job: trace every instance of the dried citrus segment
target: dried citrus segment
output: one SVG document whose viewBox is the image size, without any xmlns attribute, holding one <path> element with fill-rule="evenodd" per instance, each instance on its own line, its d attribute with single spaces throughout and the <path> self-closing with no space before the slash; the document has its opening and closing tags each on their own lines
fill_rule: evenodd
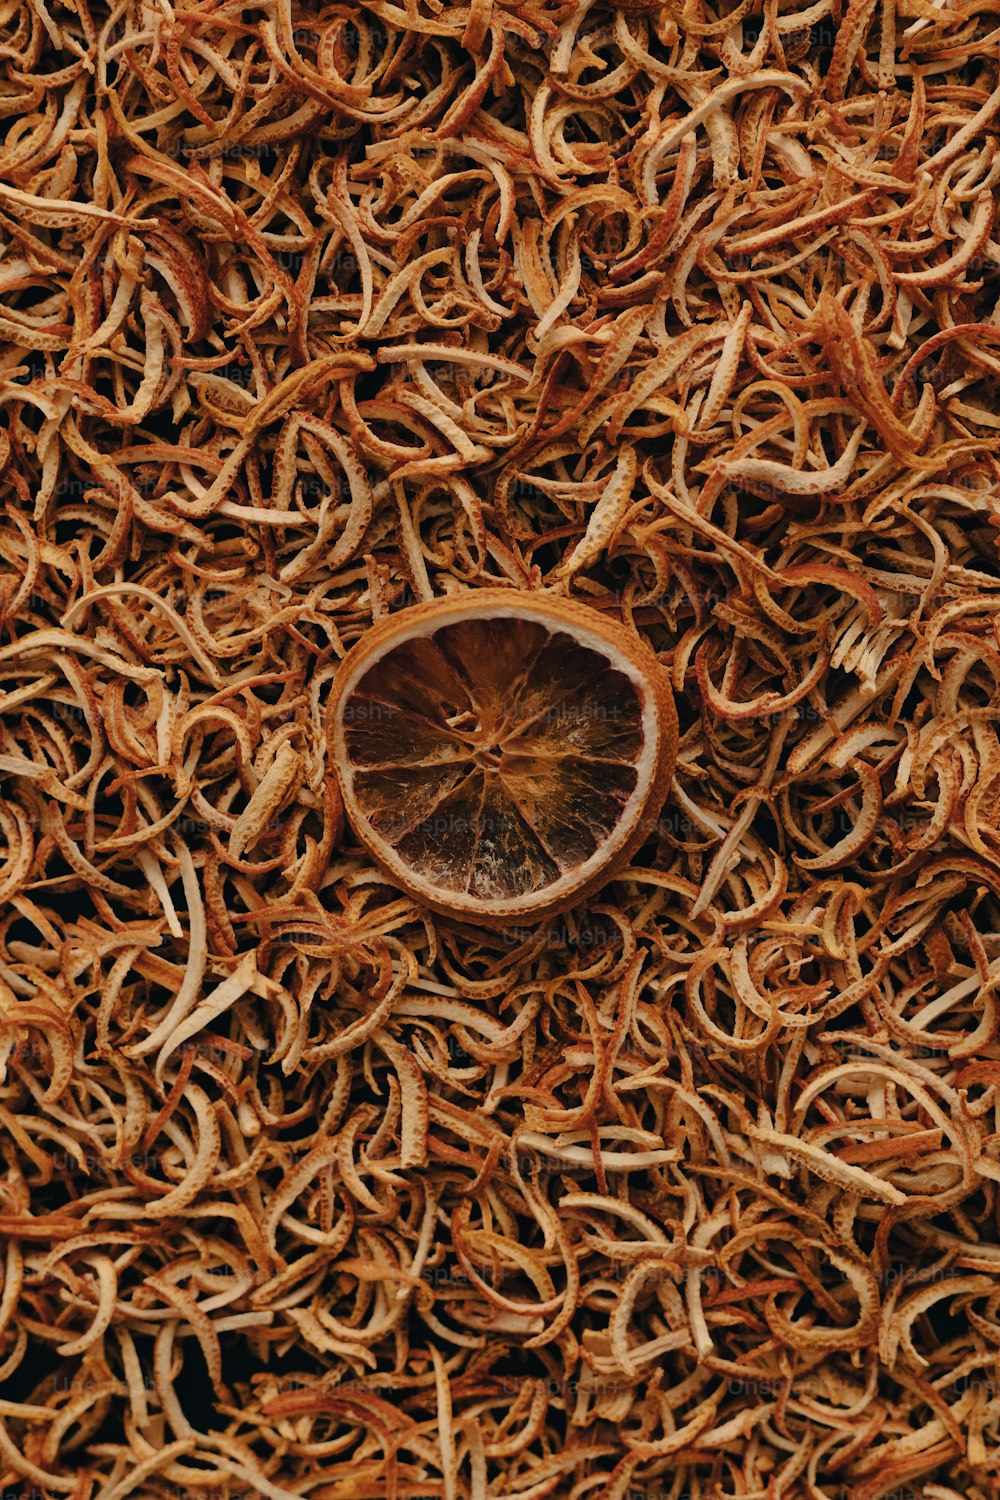
<svg viewBox="0 0 1000 1500">
<path fill-rule="evenodd" d="M 448 914 L 491 923 L 540 918 L 577 902 L 622 868 L 649 830 L 668 788 L 676 756 L 677 720 L 668 678 L 651 652 L 621 625 L 572 600 L 487 588 L 406 609 L 374 625 L 347 655 L 335 677 L 330 710 L 331 751 L 352 829 L 396 884 L 422 902 Z"/>
</svg>

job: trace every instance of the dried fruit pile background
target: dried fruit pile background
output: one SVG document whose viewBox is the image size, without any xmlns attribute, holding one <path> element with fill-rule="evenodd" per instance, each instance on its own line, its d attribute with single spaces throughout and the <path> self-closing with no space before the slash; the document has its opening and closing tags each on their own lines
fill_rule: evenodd
<svg viewBox="0 0 1000 1500">
<path fill-rule="evenodd" d="M 608 4 L 184 5 L 11 2 L 0 13 L 0 457 L 4 504 L 0 542 L 0 1079 L 0 1469 L 7 1496 L 518 1500 L 644 1497 L 983 1500 L 1000 1495 L 1000 1001 L 999 493 L 1000 245 L 992 238 L 1000 176 L 1000 8 L 988 0 L 822 0 L 806 9 Z M 413 600 L 495 584 L 569 592 L 635 627 L 671 668 L 683 731 L 676 780 L 657 834 L 624 877 L 564 920 L 495 935 L 430 917 L 388 887 L 345 830 L 324 741 L 324 705 L 337 660 L 376 618 Z"/>
</svg>

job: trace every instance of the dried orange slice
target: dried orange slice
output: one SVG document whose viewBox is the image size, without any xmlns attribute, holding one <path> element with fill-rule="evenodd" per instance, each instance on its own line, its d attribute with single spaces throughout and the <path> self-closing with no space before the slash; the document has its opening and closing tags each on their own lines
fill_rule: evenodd
<svg viewBox="0 0 1000 1500">
<path fill-rule="evenodd" d="M 621 869 L 650 831 L 674 773 L 678 721 L 668 677 L 651 651 L 620 625 L 582 604 L 553 595 L 489 588 L 407 608 L 380 621 L 348 652 L 334 679 L 330 710 L 330 744 L 348 818 L 356 835 L 395 884 L 435 911 L 493 925 L 539 919 L 578 902 Z"/>
</svg>

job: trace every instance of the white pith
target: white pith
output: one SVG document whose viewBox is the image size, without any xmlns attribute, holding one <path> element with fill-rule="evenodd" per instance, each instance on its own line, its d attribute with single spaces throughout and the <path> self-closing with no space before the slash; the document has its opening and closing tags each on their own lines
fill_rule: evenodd
<svg viewBox="0 0 1000 1500">
<path fill-rule="evenodd" d="M 657 772 L 662 729 L 656 695 L 642 670 L 603 636 L 572 619 L 562 619 L 557 612 L 533 608 L 529 602 L 485 607 L 473 594 L 469 608 L 449 609 L 446 604 L 404 630 L 375 642 L 369 651 L 361 650 L 339 693 L 339 706 L 346 704 L 365 674 L 380 660 L 408 640 L 436 635 L 441 630 L 467 619 L 482 620 L 512 618 L 537 622 L 553 635 L 562 633 L 603 657 L 611 668 L 625 675 L 635 687 L 640 707 L 642 747 L 637 760 L 628 762 L 636 769 L 637 781 L 613 830 L 588 859 L 549 884 L 524 895 L 502 900 L 483 900 L 445 886 L 434 886 L 379 836 L 359 806 L 354 793 L 355 769 L 348 756 L 342 718 L 338 717 L 333 729 L 333 747 L 351 823 L 363 826 L 368 840 L 379 852 L 379 861 L 405 885 L 425 887 L 430 899 L 437 899 L 457 913 L 517 916 L 553 902 L 582 886 L 609 862 L 634 833 Z"/>
</svg>

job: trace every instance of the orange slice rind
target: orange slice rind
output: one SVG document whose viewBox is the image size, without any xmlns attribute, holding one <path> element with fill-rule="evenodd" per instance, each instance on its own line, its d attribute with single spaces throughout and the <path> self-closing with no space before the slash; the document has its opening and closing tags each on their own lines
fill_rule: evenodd
<svg viewBox="0 0 1000 1500">
<path fill-rule="evenodd" d="M 493 925 L 538 920 L 583 900 L 625 865 L 652 829 L 672 778 L 677 746 L 677 720 L 669 679 L 651 651 L 622 625 L 571 599 L 488 587 L 401 610 L 375 624 L 347 654 L 335 675 L 330 702 L 330 750 L 352 830 L 392 881 L 423 904 L 448 915 Z"/>
</svg>

